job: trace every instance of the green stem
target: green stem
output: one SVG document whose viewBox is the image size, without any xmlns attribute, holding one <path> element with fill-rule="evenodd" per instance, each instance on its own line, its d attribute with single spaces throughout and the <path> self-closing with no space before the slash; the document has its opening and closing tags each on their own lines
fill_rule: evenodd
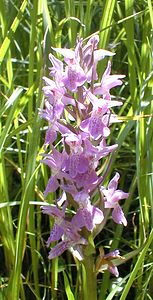
<svg viewBox="0 0 153 300">
<path fill-rule="evenodd" d="M 83 300 L 87 300 L 91 299 L 93 300 L 97 300 L 97 281 L 95 269 L 93 257 L 91 255 L 89 256 L 85 256 L 83 263 L 83 293 L 84 295 Z"/>
</svg>

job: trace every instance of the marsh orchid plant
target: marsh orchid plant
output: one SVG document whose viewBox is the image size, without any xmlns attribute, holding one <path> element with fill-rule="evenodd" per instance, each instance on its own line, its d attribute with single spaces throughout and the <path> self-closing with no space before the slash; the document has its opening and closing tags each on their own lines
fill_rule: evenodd
<svg viewBox="0 0 153 300">
<path fill-rule="evenodd" d="M 45 85 L 43 89 L 45 97 L 45 106 L 41 113 L 41 117 L 48 121 L 48 127 L 45 139 L 45 150 L 50 147 L 51 151 L 43 156 L 42 162 L 50 168 L 51 172 L 51 176 L 49 180 L 44 193 L 45 197 L 50 193 L 57 191 L 61 195 L 59 199 L 55 200 L 55 204 L 42 206 L 42 212 L 54 218 L 54 224 L 47 242 L 48 247 L 55 242 L 49 253 L 49 260 L 61 255 L 64 251 L 69 249 L 75 257 L 84 263 L 89 256 L 93 257 L 95 252 L 94 239 L 103 227 L 110 211 L 114 223 L 127 225 L 127 221 L 120 205 L 120 200 L 127 198 L 129 194 L 117 189 L 120 176 L 118 172 L 105 187 L 104 182 L 106 176 L 99 171 L 103 161 L 103 158 L 115 151 L 118 145 L 107 145 L 107 139 L 110 134 L 110 130 L 111 124 L 118 121 L 117 116 L 112 112 L 112 108 L 123 105 L 121 101 L 113 100 L 110 93 L 111 89 L 122 84 L 123 75 L 111 75 L 111 64 L 110 60 L 99 83 L 96 69 L 98 62 L 106 57 L 112 57 L 114 53 L 101 49 L 97 49 L 99 40 L 98 35 L 93 35 L 84 46 L 83 39 L 79 39 L 74 50 L 63 48 L 52 48 L 54 53 L 63 58 L 60 60 L 52 54 L 48 55 L 52 65 L 50 72 L 51 79 L 44 77 Z M 112 260 L 119 256 L 119 250 L 114 251 L 106 254 L 100 254 L 96 264 L 92 268 L 92 272 L 98 272 L 102 264 L 107 265 L 107 269 L 116 276 L 118 276 L 118 271 Z M 96 192 L 100 199 L 95 201 Z M 61 150 L 60 152 L 57 148 L 57 140 Z"/>
</svg>

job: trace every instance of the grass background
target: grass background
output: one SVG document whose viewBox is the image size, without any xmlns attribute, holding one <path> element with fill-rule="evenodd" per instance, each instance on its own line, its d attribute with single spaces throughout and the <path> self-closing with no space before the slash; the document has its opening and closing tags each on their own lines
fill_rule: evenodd
<svg viewBox="0 0 153 300">
<path fill-rule="evenodd" d="M 48 57 L 52 47 L 74 47 L 77 35 L 86 38 L 94 32 L 99 33 L 100 39 L 99 47 L 110 50 L 117 53 L 113 59 L 112 73 L 120 73 L 126 75 L 123 86 L 114 91 L 116 97 L 123 100 L 123 105 L 118 112 L 123 122 L 112 127 L 111 141 L 119 144 L 118 150 L 112 157 L 112 167 L 109 177 L 116 171 L 120 171 L 121 177 L 120 186 L 126 191 L 130 191 L 130 198 L 124 203 L 124 208 L 128 221 L 128 227 L 123 229 L 121 225 L 114 227 L 110 219 L 107 226 L 96 241 L 97 247 L 101 244 L 106 247 L 112 249 L 118 248 L 128 261 L 119 267 L 120 275 L 118 282 L 107 272 L 98 276 L 98 294 L 99 300 L 123 299 L 146 300 L 153 300 L 153 151 L 153 5 L 151 0 L 106 0 L 66 1 L 28 0 L 21 1 L 15 0 L 1 0 L 0 7 L 0 153 L 0 299 L 24 300 L 31 299 L 66 299 L 70 300 L 82 298 L 79 286 L 82 280 L 82 273 L 79 265 L 73 261 L 72 257 L 67 253 L 60 258 L 49 262 L 47 257 L 48 251 L 44 245 L 52 225 L 50 220 L 41 214 L 40 207 L 44 200 L 43 193 L 50 174 L 45 166 L 40 164 L 41 155 L 43 148 L 45 129 L 47 124 L 39 118 L 39 108 L 43 107 L 42 80 L 43 75 L 48 75 L 50 64 Z M 99 66 L 98 72 L 100 76 L 106 65 L 105 59 Z M 52 203 L 57 196 L 53 194 L 48 196 L 47 201 Z"/>
</svg>

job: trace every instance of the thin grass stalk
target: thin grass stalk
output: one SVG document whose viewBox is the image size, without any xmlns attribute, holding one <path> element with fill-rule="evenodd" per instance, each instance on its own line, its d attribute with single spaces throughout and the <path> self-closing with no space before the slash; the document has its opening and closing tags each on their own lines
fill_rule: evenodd
<svg viewBox="0 0 153 300">
<path fill-rule="evenodd" d="M 153 8 L 152 1 L 150 0 L 148 0 L 148 5 L 150 17 L 151 25 L 152 29 L 153 27 Z"/>
<path fill-rule="evenodd" d="M 136 67 L 137 63 L 135 52 L 134 32 L 134 20 L 135 19 L 131 18 L 125 21 L 125 27 L 127 39 L 126 40 L 126 45 L 128 53 L 128 69 L 129 77 L 130 93 L 133 109 L 135 111 L 137 107 L 136 99 L 137 93 Z M 134 1 L 132 0 L 125 0 L 125 12 L 126 18 L 134 13 Z"/>
<path fill-rule="evenodd" d="M 108 49 L 108 45 L 110 34 L 113 17 L 114 10 L 116 2 L 116 0 L 105 0 L 103 9 L 102 14 L 102 16 L 99 29 L 99 38 L 100 36 L 99 48 L 106 49 Z M 99 75 L 101 76 L 104 70 L 105 66 L 105 62 L 103 61 L 102 60 L 99 64 L 98 71 Z"/>
<path fill-rule="evenodd" d="M 18 159 L 20 171 L 21 177 L 21 182 L 23 187 L 24 181 L 24 175 L 23 177 L 24 171 L 22 170 L 24 170 L 23 166 L 23 162 L 22 151 L 21 151 L 22 149 L 21 144 L 20 137 L 19 133 L 16 134 L 16 138 L 18 153 Z M 14 121 L 14 128 L 17 129 L 18 129 L 19 125 L 19 124 L 17 117 Z"/>
<path fill-rule="evenodd" d="M 52 295 L 52 299 L 56 300 L 57 299 L 57 295 L 58 281 L 58 257 L 54 259 L 53 258 L 51 269 L 51 287 Z"/>
<path fill-rule="evenodd" d="M 10 207 L 6 206 L 8 207 L 2 208 L 1 207 L 0 214 L 0 225 L 1 237 L 4 248 L 6 270 L 9 277 L 10 275 L 14 261 L 15 250 L 14 243 L 14 236 L 12 223 L 12 219 Z M 1 202 L 9 202 L 8 187 L 8 182 L 6 174 L 6 168 L 3 153 L 0 153 L 0 188 L 1 198 Z"/>
<path fill-rule="evenodd" d="M 146 235 L 148 231 L 149 227 L 149 219 L 147 203 L 147 189 L 146 191 L 147 183 L 147 178 L 148 176 L 146 174 L 147 170 L 146 168 L 147 164 L 146 155 L 146 137 L 144 120 L 142 119 L 138 122 L 137 127 L 137 138 L 138 142 L 136 155 L 137 163 L 137 167 L 138 185 L 139 193 L 140 209 L 141 213 L 140 218 L 140 225 L 143 230 L 142 229 L 142 234 L 139 238 L 139 242 L 142 243 L 146 239 Z"/>
<path fill-rule="evenodd" d="M 153 147 L 153 142 L 152 138 L 153 134 L 153 120 L 151 116 L 149 120 L 148 119 L 147 130 L 147 135 L 146 139 L 147 145 L 147 153 L 148 165 L 146 177 L 147 177 L 148 187 L 148 203 L 147 208 L 150 212 L 150 227 L 153 227 L 153 205 L 152 207 L 153 199 L 153 195 L 152 191 L 153 187 L 153 155 L 152 151 Z M 151 103 L 150 108 L 150 110 L 153 115 L 153 106 Z"/>
<path fill-rule="evenodd" d="M 30 33 L 29 50 L 29 64 L 28 81 L 28 85 L 29 89 L 33 84 L 34 80 L 34 71 L 35 53 L 34 48 L 35 46 L 37 34 L 36 28 L 37 28 L 38 7 L 38 2 L 39 1 L 35 0 L 33 2 L 33 7 L 31 10 L 31 29 Z M 28 119 L 32 117 L 33 111 L 33 94 L 31 94 L 31 99 L 29 99 L 28 104 Z"/>
<path fill-rule="evenodd" d="M 17 300 L 19 299 L 20 288 L 20 284 L 22 264 L 23 257 L 24 251 L 25 233 L 27 216 L 29 204 L 30 199 L 31 201 L 31 196 L 33 192 L 35 176 L 36 159 L 40 133 L 40 127 L 41 121 L 39 117 L 37 112 L 35 115 L 33 125 L 33 132 L 35 133 L 31 138 L 29 144 L 29 154 L 27 162 L 26 176 L 25 181 L 25 185 L 23 190 L 22 199 L 20 210 L 18 226 L 17 232 L 16 243 L 16 247 L 15 262 L 11 278 L 9 283 L 7 296 Z M 40 94 L 41 87 L 41 83 L 40 85 L 38 99 L 38 107 L 41 107 L 40 100 L 41 102 L 41 92 Z"/>
<path fill-rule="evenodd" d="M 13 91 L 13 69 L 11 59 L 11 50 L 10 47 L 7 53 L 6 64 L 7 75 L 8 81 L 9 93 L 10 95 Z M 4 2 L 4 0 L 1 1 L 0 15 L 1 25 L 2 35 L 3 39 L 5 38 L 7 31 L 8 23 L 7 25 L 6 19 L 7 21 L 7 16 L 6 12 L 7 12 L 6 2 Z"/>
<path fill-rule="evenodd" d="M 108 43 L 110 35 L 110 31 L 111 27 L 109 28 L 107 27 L 111 26 L 112 22 L 113 15 L 116 2 L 116 0 L 106 0 L 104 4 L 104 6 L 101 20 L 100 25 L 100 37 L 99 48 L 107 48 Z"/>
<path fill-rule="evenodd" d="M 137 122 L 136 135 L 136 156 L 137 176 L 138 183 L 139 201 L 140 206 L 139 223 L 139 246 L 143 244 L 146 238 L 146 236 L 148 228 L 148 214 L 145 213 L 146 199 L 145 189 L 146 187 L 146 178 L 145 174 L 146 164 L 146 160 L 144 156 L 145 150 L 144 145 L 145 147 L 145 139 L 144 124 L 144 120 L 141 119 L 141 120 Z M 143 266 L 143 264 L 142 263 L 140 271 L 139 272 L 138 284 L 139 288 L 142 284 Z M 147 215 L 147 220 L 146 218 Z"/>
<path fill-rule="evenodd" d="M 3 147 L 5 143 L 7 138 L 7 134 L 8 134 L 12 124 L 12 120 L 13 120 L 15 116 L 15 112 L 18 104 L 20 94 L 21 94 L 23 89 L 21 88 L 19 88 L 14 91 L 14 92 L 11 96 L 11 98 L 15 99 L 12 107 L 11 108 L 6 121 L 5 126 L 1 134 L 0 139 L 0 153 L 3 149 Z"/>
<path fill-rule="evenodd" d="M 76 31 L 77 27 L 76 29 L 77 24 L 72 20 L 70 20 L 69 23 L 68 32 L 68 36 L 70 44 L 70 47 L 73 47 L 76 41 L 76 36 L 77 32 Z M 66 18 L 73 17 L 75 16 L 75 2 L 72 0 L 64 0 L 64 2 L 65 6 L 64 4 Z"/>
<path fill-rule="evenodd" d="M 142 93 L 143 99 L 141 100 L 145 101 L 147 96 L 148 100 L 152 99 L 153 92 L 153 88 L 151 83 L 152 73 L 152 62 L 153 57 L 152 53 L 153 49 L 152 35 L 153 25 L 153 7 L 151 3 L 152 2 L 148 0 L 148 5 L 150 18 L 148 18 L 148 13 L 145 14 L 145 23 L 143 36 L 146 47 L 146 52 L 147 54 L 145 56 L 145 51 L 141 51 L 141 58 L 146 57 L 145 68 L 146 68 L 144 77 L 145 81 L 142 86 Z M 153 121 L 152 117 L 153 111 L 153 101 L 149 101 L 149 105 L 146 109 L 147 113 L 150 114 L 150 118 L 146 121 L 146 151 L 148 164 L 147 165 L 147 180 L 148 184 L 147 188 L 148 194 L 148 206 L 150 207 L 151 211 L 151 223 L 153 227 L 153 210 L 152 206 L 153 200 L 153 195 L 152 191 L 153 183 L 153 160 L 152 147 L 153 143 L 152 139 L 153 129 Z M 144 50 L 143 47 L 143 43 L 142 46 L 142 50 Z"/>
<path fill-rule="evenodd" d="M 33 2 L 33 8 L 31 11 L 31 28 L 29 46 L 29 63 L 28 84 L 29 89 L 33 84 L 35 79 L 34 76 L 34 69 L 36 66 L 36 52 L 34 48 L 35 48 L 36 44 L 36 38 L 38 41 L 38 35 L 37 37 L 38 31 L 37 27 L 38 25 L 38 7 L 39 1 L 35 0 Z M 34 279 L 35 294 L 39 297 L 39 289 L 38 268 L 38 257 L 36 253 L 36 240 L 35 233 L 37 232 L 37 228 L 35 226 L 35 215 L 34 206 L 30 206 L 29 208 L 28 227 L 29 233 L 30 231 L 29 237 L 31 249 L 32 264 L 32 268 Z M 32 93 L 30 98 L 28 102 L 28 119 L 32 119 L 31 118 L 33 114 L 33 98 L 34 94 Z M 30 194 L 31 199 L 34 199 L 35 195 L 34 190 L 35 180 L 34 178 Z M 28 138 L 29 142 L 32 137 L 34 132 L 30 131 L 29 130 Z M 38 70 L 38 77 L 40 73 Z"/>
<path fill-rule="evenodd" d="M 47 2 L 47 0 L 44 0 L 43 3 L 43 14 L 44 32 L 45 32 L 44 39 L 43 47 L 44 53 L 44 59 L 43 63 L 46 67 L 45 73 L 47 73 L 49 68 L 49 59 L 48 59 L 50 51 L 51 51 L 51 46 L 55 46 L 55 38 L 54 29 L 52 23 L 51 17 L 50 15 L 49 6 Z"/>
<path fill-rule="evenodd" d="M 122 296 L 121 294 L 120 300 L 125 300 L 127 296 L 132 284 L 133 284 L 134 281 L 136 276 L 140 269 L 142 264 L 144 261 L 145 256 L 149 248 L 149 247 L 153 240 L 153 229 L 152 229 L 148 238 L 140 255 L 131 274 L 127 283 L 123 291 L 122 292 Z"/>
<path fill-rule="evenodd" d="M 24 12 L 27 6 L 28 2 L 28 0 L 24 0 L 22 3 L 22 4 L 19 10 L 17 15 L 14 20 L 1 46 L 0 51 L 0 63 L 2 62 L 9 48 L 10 44 L 13 39 L 13 35 L 17 29 L 19 25 L 22 18 Z"/>
<path fill-rule="evenodd" d="M 149 209 L 152 205 L 153 196 L 152 191 L 152 174 L 153 170 L 152 165 L 152 152 L 151 148 L 152 140 L 150 134 L 153 130 L 151 124 L 146 119 L 142 118 L 137 124 L 136 131 L 136 159 L 137 165 L 138 187 L 139 194 L 140 212 L 140 221 L 139 240 L 139 244 L 143 243 L 150 230 L 150 225 L 152 222 L 150 218 L 151 214 L 149 213 Z M 141 54 L 140 57 L 140 86 L 140 100 L 138 103 L 138 110 L 142 117 L 145 113 L 150 114 L 151 112 L 151 106 L 144 106 L 144 104 L 148 98 L 149 99 L 152 93 L 151 89 L 148 88 L 148 84 L 150 73 L 152 69 L 152 56 L 151 51 L 147 51 L 150 46 L 150 35 L 151 25 L 149 15 L 147 10 L 142 19 L 143 25 Z M 140 273 L 137 282 L 138 286 L 137 293 L 137 297 L 139 298 L 140 291 L 142 286 L 146 280 L 145 277 L 145 262 L 143 262 L 140 269 Z"/>
<path fill-rule="evenodd" d="M 91 31 L 91 25 L 92 21 L 93 7 L 94 1 L 92 0 L 87 0 L 86 3 L 86 8 L 84 18 L 85 19 L 81 21 L 85 24 L 85 36 L 83 37 L 86 37 L 90 35 Z"/>
<path fill-rule="evenodd" d="M 148 232 L 149 228 L 149 220 L 148 209 L 149 205 L 148 200 L 149 202 L 148 183 L 148 175 L 147 177 L 148 169 L 148 157 L 146 156 L 148 152 L 149 148 L 147 148 L 147 136 L 147 124 L 145 119 L 141 119 L 139 123 L 137 123 L 137 133 L 139 134 L 138 153 L 137 162 L 138 170 L 140 173 L 140 178 L 138 175 L 138 180 L 140 200 L 140 204 L 142 208 L 143 222 L 145 229 L 146 233 Z M 144 19 L 142 19 L 145 25 L 143 27 L 143 37 L 141 50 L 140 63 L 141 76 L 140 95 L 140 100 L 138 110 L 142 116 L 145 112 L 145 111 L 142 105 L 143 101 L 145 101 L 146 96 L 149 97 L 150 95 L 149 89 L 146 89 L 146 85 L 145 82 L 147 77 L 151 70 L 150 57 L 149 51 L 147 51 L 149 45 L 148 44 L 148 40 L 147 36 L 149 37 L 150 28 L 150 24 L 148 16 L 148 12 L 144 14 Z M 146 111 L 149 113 L 150 109 Z"/>
<path fill-rule="evenodd" d="M 146 137 L 146 143 L 144 151 L 144 158 L 146 161 L 145 168 L 142 170 L 144 174 L 143 176 L 145 180 L 144 183 L 144 194 L 141 194 L 142 202 L 145 195 L 146 199 L 146 207 L 144 211 L 144 216 L 148 215 L 149 220 L 148 229 L 146 226 L 146 230 L 148 234 L 149 228 L 153 228 L 153 209 L 152 205 L 153 201 L 153 155 L 152 151 L 153 147 L 153 142 L 152 138 L 153 132 L 153 121 L 152 117 L 153 109 L 153 101 L 149 100 L 152 99 L 153 89 L 150 79 L 152 78 L 152 58 L 153 58 L 152 54 L 153 44 L 152 40 L 153 18 L 153 9 L 152 5 L 150 1 L 148 1 L 148 9 L 144 16 L 144 22 L 145 26 L 143 26 L 143 40 L 141 52 L 141 69 L 143 70 L 142 77 L 143 75 L 142 86 L 140 92 L 140 96 L 144 104 L 148 99 L 150 103 L 144 109 L 142 104 L 141 107 L 141 111 L 147 112 L 147 114 L 150 114 L 150 118 L 147 119 L 145 123 L 144 133 Z M 153 297 L 153 288 L 152 290 L 153 282 L 153 277 L 151 275 L 150 280 L 148 287 L 148 297 Z M 144 273 L 144 278 L 143 282 L 146 283 L 151 272 L 150 270 Z M 153 242 L 151 247 L 153 250 Z"/>
<path fill-rule="evenodd" d="M 67 297 L 68 300 L 75 300 L 74 296 L 72 292 L 68 277 L 67 278 L 66 272 L 63 271 L 64 281 L 65 290 Z"/>
<path fill-rule="evenodd" d="M 34 206 L 30 206 L 28 214 L 29 224 L 28 222 L 29 234 L 30 248 L 31 252 L 32 264 L 32 268 L 34 279 L 35 294 L 39 297 L 39 286 L 38 269 L 38 258 L 36 250 L 36 235 L 37 229 L 35 226 L 35 221 L 36 217 L 35 215 Z M 33 196 L 32 200 L 34 197 L 34 185 L 32 188 L 33 192 L 31 192 L 31 196 Z"/>
<path fill-rule="evenodd" d="M 74 296 L 76 300 L 82 299 L 82 297 L 80 289 L 82 281 L 82 277 L 81 266 L 80 262 L 77 261 L 79 260 L 75 260 L 76 270 L 76 282 Z"/>
<path fill-rule="evenodd" d="M 13 104 L 13 105 L 9 111 L 7 121 L 6 121 L 4 129 L 2 131 L 2 125 L 0 124 L 1 137 L 0 140 L 0 180 L 1 198 L 1 202 L 4 202 L 9 203 L 10 199 L 9 198 L 9 183 L 7 177 L 6 164 L 4 158 L 4 150 L 3 148 L 6 142 L 7 136 L 13 122 L 15 111 L 19 101 L 19 97 L 22 91 L 22 88 L 19 89 L 15 90 L 13 94 L 8 101 L 9 101 L 10 99 Z M 10 208 L 11 207 L 7 206 L 6 207 L 1 209 L 0 212 L 0 224 L 2 239 L 4 246 L 5 264 L 9 277 L 14 263 L 15 247 L 14 243 L 13 222 Z M 6 110 L 2 109 L 2 112 Z"/>
<path fill-rule="evenodd" d="M 49 8 L 46 1 L 44 1 L 43 4 L 43 20 L 45 28 L 45 33 L 43 49 L 44 53 L 44 60 L 45 68 L 44 73 L 46 74 L 48 67 L 50 67 L 50 62 L 49 64 L 48 56 L 51 51 L 51 46 L 57 47 L 61 47 L 62 37 L 62 32 L 63 26 L 66 20 L 62 20 L 59 24 L 59 28 L 56 32 L 56 36 L 55 37 L 54 33 L 51 21 L 50 22 Z M 51 269 L 51 274 L 50 283 L 51 289 L 52 299 L 56 300 L 57 298 L 58 277 L 58 258 L 56 258 L 52 260 Z M 44 180 L 44 185 L 45 187 L 48 181 L 48 176 L 47 172 L 46 167 L 41 165 L 41 169 Z M 52 193 L 47 198 L 48 203 L 53 203 L 55 195 Z M 71 36 L 71 32 L 72 28 L 69 29 L 69 33 Z M 43 153 L 44 149 L 42 149 Z M 65 8 L 68 9 L 68 7 Z M 52 223 L 51 226 L 52 228 Z"/>
<path fill-rule="evenodd" d="M 75 14 L 79 20 L 80 20 L 83 25 L 84 23 L 85 13 L 84 9 L 83 2 L 84 1 L 80 0 L 78 4 L 78 6 L 76 6 L 76 10 Z M 77 35 L 80 37 L 84 37 L 84 32 L 85 28 L 81 26 L 80 27 L 78 31 L 77 29 Z"/>
</svg>

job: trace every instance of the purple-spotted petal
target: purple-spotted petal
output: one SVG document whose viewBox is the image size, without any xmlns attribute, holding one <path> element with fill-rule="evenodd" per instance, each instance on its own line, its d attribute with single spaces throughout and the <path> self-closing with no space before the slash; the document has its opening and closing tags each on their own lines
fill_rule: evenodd
<svg viewBox="0 0 153 300">
<path fill-rule="evenodd" d="M 99 209 L 89 204 L 87 207 L 81 208 L 77 211 L 76 215 L 73 217 L 73 221 L 72 223 L 79 228 L 81 228 L 85 226 L 89 231 L 92 231 L 94 228 L 96 224 L 100 224 L 103 220 L 104 217 L 102 211 Z"/>
<path fill-rule="evenodd" d="M 116 205 L 113 210 L 112 213 L 112 217 L 115 223 L 116 222 L 118 224 L 124 224 L 122 225 L 127 226 L 127 221 L 121 208 L 120 205 Z"/>
<path fill-rule="evenodd" d="M 113 203 L 120 201 L 119 200 L 128 198 L 129 194 L 130 193 L 126 193 L 121 190 L 117 190 L 112 194 L 111 201 Z"/>
<path fill-rule="evenodd" d="M 55 224 L 52 230 L 51 231 L 51 232 L 46 244 L 47 244 L 47 247 L 49 247 L 49 246 L 52 242 L 57 241 L 61 238 L 64 232 L 63 228 L 62 228 L 57 224 Z"/>
<path fill-rule="evenodd" d="M 69 175 L 73 178 L 75 178 L 79 172 L 79 174 L 85 173 L 88 169 L 89 164 L 87 159 L 82 155 L 75 154 L 70 156 L 69 157 L 66 162 L 65 166 L 65 170 L 69 172 Z"/>
<path fill-rule="evenodd" d="M 103 120 L 102 117 L 102 116 L 97 114 L 92 114 L 94 115 L 87 119 L 82 121 L 81 124 L 80 128 L 85 132 L 90 133 L 91 137 L 96 140 L 98 140 L 101 136 L 106 137 L 110 134 L 110 132 L 109 128 L 105 125 L 106 121 L 103 116 Z"/>
<path fill-rule="evenodd" d="M 53 192 L 55 192 L 59 186 L 58 180 L 57 180 L 56 176 L 52 176 L 49 180 L 47 184 L 46 188 L 44 192 L 44 194 L 45 198 L 48 194 L 48 193 Z"/>
<path fill-rule="evenodd" d="M 83 207 L 86 207 L 88 203 L 90 203 L 89 201 L 90 197 L 88 193 L 84 191 L 79 191 L 81 192 L 77 192 L 74 196 L 74 200 Z"/>
<path fill-rule="evenodd" d="M 73 183 L 71 184 L 62 184 L 60 185 L 61 189 L 62 189 L 66 192 L 73 195 L 77 192 L 77 190 Z"/>
<path fill-rule="evenodd" d="M 52 128 L 49 127 L 46 132 L 45 141 L 45 145 L 50 144 L 51 144 L 56 140 L 57 136 L 57 135 L 56 131 Z"/>
<path fill-rule="evenodd" d="M 41 207 L 43 213 L 46 214 L 50 215 L 50 216 L 62 218 L 64 215 L 63 211 L 58 208 L 58 207 L 51 205 L 45 205 Z"/>
<path fill-rule="evenodd" d="M 102 158 L 103 157 L 107 156 L 107 155 L 115 150 L 116 150 L 116 149 L 118 146 L 118 144 L 114 144 L 116 145 L 108 146 L 107 146 L 102 149 L 101 150 L 99 146 L 99 150 L 96 156 L 98 160 Z"/>
<path fill-rule="evenodd" d="M 95 171 L 94 170 L 90 170 L 92 171 L 89 171 L 83 174 L 77 174 L 77 176 L 75 178 L 76 184 L 78 189 L 79 188 L 84 187 L 85 191 L 87 189 L 90 191 L 94 188 L 98 181 L 98 177 Z"/>
<path fill-rule="evenodd" d="M 86 76 L 82 68 L 78 65 L 71 65 L 66 67 L 65 74 L 63 78 L 63 82 L 64 84 L 70 91 L 75 92 L 77 89 L 77 87 L 82 86 L 86 80 Z"/>
<path fill-rule="evenodd" d="M 86 118 L 88 119 L 83 120 L 81 123 L 80 127 L 84 132 L 88 132 L 89 122 L 90 122 L 90 118 Z"/>
<path fill-rule="evenodd" d="M 73 245 L 73 242 L 71 241 L 62 241 L 59 243 L 54 247 L 53 247 L 49 253 L 49 254 L 48 258 L 51 259 L 55 258 L 56 257 L 61 255 L 62 253 Z"/>
<path fill-rule="evenodd" d="M 72 226 L 73 226 L 79 229 L 85 226 L 84 219 L 82 217 L 82 213 L 80 209 L 79 209 L 75 215 L 73 217 L 71 221 Z"/>
<path fill-rule="evenodd" d="M 89 165 L 88 159 L 83 155 L 81 155 L 79 156 L 78 165 L 78 173 L 82 173 L 80 174 L 85 173 L 88 171 Z"/>
<path fill-rule="evenodd" d="M 92 137 L 96 140 L 100 138 L 103 132 L 104 128 L 104 126 L 100 118 L 97 117 L 99 116 L 94 116 L 90 118 L 89 127 L 89 131 Z"/>
<path fill-rule="evenodd" d="M 92 46 L 91 50 L 92 49 L 94 45 L 94 50 L 98 49 L 97 48 L 97 46 L 99 42 L 99 35 L 95 34 L 97 35 L 94 35 L 89 39 L 87 43 L 84 47 L 83 50 L 85 51 L 87 47 L 89 47 L 91 44 Z"/>
<path fill-rule="evenodd" d="M 90 231 L 92 231 L 94 227 L 93 220 L 91 213 L 86 209 L 84 208 L 85 209 L 80 209 L 82 216 L 82 218 L 84 222 L 84 226 Z"/>
</svg>

